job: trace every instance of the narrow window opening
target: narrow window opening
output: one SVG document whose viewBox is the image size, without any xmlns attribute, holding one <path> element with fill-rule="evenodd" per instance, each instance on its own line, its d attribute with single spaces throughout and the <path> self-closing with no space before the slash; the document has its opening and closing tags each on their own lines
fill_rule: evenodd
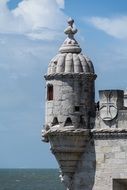
<svg viewBox="0 0 127 190">
<path fill-rule="evenodd" d="M 75 111 L 78 112 L 79 112 L 80 108 L 79 106 L 75 106 Z"/>
<path fill-rule="evenodd" d="M 53 126 L 60 124 L 59 123 L 57 118 L 56 116 L 53 120 L 52 125 Z"/>
<path fill-rule="evenodd" d="M 100 108 L 99 101 L 96 103 L 96 109 L 98 112 Z"/>
<path fill-rule="evenodd" d="M 53 85 L 49 84 L 48 83 L 47 90 L 47 99 L 48 101 L 53 100 Z"/>
<path fill-rule="evenodd" d="M 72 126 L 73 125 L 72 122 L 71 118 L 69 117 L 66 119 L 65 126 Z"/>
</svg>

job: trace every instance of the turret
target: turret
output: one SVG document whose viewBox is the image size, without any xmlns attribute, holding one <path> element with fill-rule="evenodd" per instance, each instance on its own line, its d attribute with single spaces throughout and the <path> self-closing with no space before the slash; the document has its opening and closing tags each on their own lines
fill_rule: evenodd
<svg viewBox="0 0 127 190">
<path fill-rule="evenodd" d="M 64 32 L 68 36 L 60 48 L 58 54 L 51 60 L 49 65 L 47 74 L 45 75 L 47 91 L 46 104 L 46 115 L 45 124 L 50 127 L 57 125 L 57 127 L 61 127 L 72 126 L 76 128 L 82 127 L 83 128 L 90 128 L 90 117 L 93 117 L 95 112 L 94 93 L 94 81 L 96 77 L 94 73 L 94 69 L 91 60 L 81 53 L 81 49 L 79 45 L 75 39 L 74 40 L 74 35 L 78 30 L 73 28 L 73 24 L 74 20 L 69 18 L 68 22 L 68 26 Z"/>
<path fill-rule="evenodd" d="M 45 75 L 46 83 L 46 109 L 45 128 L 43 131 L 42 135 L 44 139 L 43 140 L 50 143 L 52 152 L 55 156 L 59 164 L 62 173 L 61 178 L 68 190 L 73 190 L 73 177 L 75 173 L 78 161 L 83 153 L 84 153 L 87 142 L 91 139 L 90 130 L 93 126 L 92 122 L 95 117 L 95 94 L 94 83 L 96 76 L 92 62 L 89 58 L 82 54 L 81 49 L 77 41 L 75 40 L 74 35 L 78 32 L 73 26 L 74 20 L 70 18 L 68 21 L 68 26 L 64 31 L 67 36 L 66 40 L 64 42 L 60 48 L 58 54 L 51 60 L 49 65 L 47 74 Z"/>
</svg>

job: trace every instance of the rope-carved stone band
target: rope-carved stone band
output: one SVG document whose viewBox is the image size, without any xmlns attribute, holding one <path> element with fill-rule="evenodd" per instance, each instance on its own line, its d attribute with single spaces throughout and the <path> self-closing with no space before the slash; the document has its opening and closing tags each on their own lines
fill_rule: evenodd
<svg viewBox="0 0 127 190">
<path fill-rule="evenodd" d="M 68 77 L 73 78 L 77 77 L 77 79 L 79 79 L 83 78 L 81 79 L 86 78 L 84 79 L 88 78 L 92 80 L 95 80 L 97 76 L 96 74 L 86 73 L 55 73 L 57 74 L 44 75 L 44 78 L 47 80 L 51 80 L 55 78 L 56 79 L 64 78 L 65 76 L 65 78 Z"/>
<path fill-rule="evenodd" d="M 103 139 L 101 140 L 106 139 L 127 139 L 127 129 L 104 129 L 96 130 L 98 129 L 94 129 L 92 130 L 91 131 L 91 135 L 92 135 L 94 139 Z"/>
</svg>

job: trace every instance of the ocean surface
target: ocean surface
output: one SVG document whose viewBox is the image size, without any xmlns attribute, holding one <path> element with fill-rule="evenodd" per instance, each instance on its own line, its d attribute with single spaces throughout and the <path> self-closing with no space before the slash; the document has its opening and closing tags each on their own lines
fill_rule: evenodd
<svg viewBox="0 0 127 190">
<path fill-rule="evenodd" d="M 59 171 L 56 169 L 0 169 L 0 190 L 65 190 L 64 186 L 61 183 L 59 177 Z"/>
</svg>

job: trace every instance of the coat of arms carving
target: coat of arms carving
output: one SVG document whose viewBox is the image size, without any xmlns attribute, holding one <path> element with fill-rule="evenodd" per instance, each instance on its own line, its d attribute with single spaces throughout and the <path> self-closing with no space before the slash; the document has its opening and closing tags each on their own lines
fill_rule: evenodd
<svg viewBox="0 0 127 190">
<path fill-rule="evenodd" d="M 114 91 L 110 90 L 106 90 L 104 91 L 100 91 L 99 96 L 100 94 L 100 106 L 99 110 L 100 112 L 100 116 L 102 119 L 103 120 L 108 121 L 112 120 L 116 117 L 118 112 L 117 107 L 117 91 L 113 90 Z"/>
</svg>

